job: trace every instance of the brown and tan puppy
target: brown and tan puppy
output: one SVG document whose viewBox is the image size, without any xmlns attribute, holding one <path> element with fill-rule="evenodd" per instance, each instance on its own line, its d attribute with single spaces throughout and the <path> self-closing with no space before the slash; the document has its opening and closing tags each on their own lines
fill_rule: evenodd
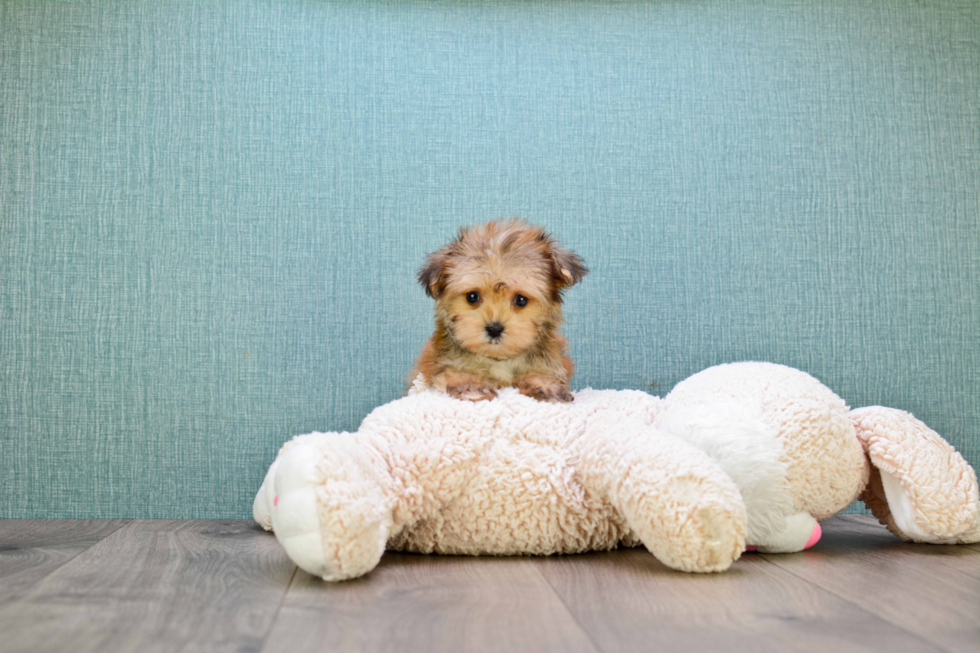
<svg viewBox="0 0 980 653">
<path fill-rule="evenodd" d="M 574 400 L 568 384 L 574 367 L 566 352 L 566 340 L 560 335 L 562 291 L 580 281 L 588 271 L 581 257 L 560 247 L 543 229 L 513 218 L 461 229 L 458 238 L 429 256 L 417 276 L 428 296 L 435 298 L 435 330 L 416 362 L 416 373 L 421 373 L 430 386 L 461 399 L 476 401 L 495 398 L 498 387 L 512 386 L 538 400 L 568 402 Z"/>
</svg>

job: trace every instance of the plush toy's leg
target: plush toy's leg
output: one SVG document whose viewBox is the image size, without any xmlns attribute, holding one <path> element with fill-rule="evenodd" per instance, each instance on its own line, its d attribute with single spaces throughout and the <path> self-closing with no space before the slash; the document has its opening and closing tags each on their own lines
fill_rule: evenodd
<svg viewBox="0 0 980 653">
<path fill-rule="evenodd" d="M 672 568 L 696 572 L 724 571 L 745 549 L 746 519 L 745 508 L 738 487 L 707 454 L 692 445 L 637 421 L 603 413 L 588 429 L 583 439 L 580 462 L 585 487 L 601 496 L 624 516 L 629 527 L 658 559 Z"/>
<path fill-rule="evenodd" d="M 390 518 L 382 486 L 373 470 L 368 456 L 351 434 L 332 433 L 303 436 L 294 440 L 291 447 L 283 452 L 270 473 L 274 491 L 271 519 L 276 536 L 292 560 L 305 571 L 328 580 L 343 580 L 366 574 L 377 565 L 385 549 L 390 525 Z"/>
<path fill-rule="evenodd" d="M 850 415 L 858 435 L 873 465 L 869 485 L 860 497 L 882 524 L 899 537 L 921 543 L 974 543 L 980 541 L 980 496 L 975 472 L 954 448 L 922 422 L 908 413 L 896 409 L 874 406 L 851 411 Z"/>
</svg>

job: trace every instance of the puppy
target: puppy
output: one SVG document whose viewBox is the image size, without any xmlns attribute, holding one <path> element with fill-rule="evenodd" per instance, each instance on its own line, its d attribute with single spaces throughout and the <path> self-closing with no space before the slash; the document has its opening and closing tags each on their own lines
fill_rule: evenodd
<svg viewBox="0 0 980 653">
<path fill-rule="evenodd" d="M 530 225 L 516 218 L 461 229 L 456 240 L 428 256 L 417 276 L 427 295 L 435 299 L 435 330 L 416 362 L 416 374 L 421 373 L 428 385 L 460 399 L 475 401 L 494 399 L 500 387 L 513 386 L 526 395 L 541 401 L 570 402 L 574 398 L 568 386 L 574 367 L 566 352 L 566 342 L 560 333 L 563 291 L 579 282 L 588 271 L 581 257 L 560 247 L 543 228 Z"/>
</svg>

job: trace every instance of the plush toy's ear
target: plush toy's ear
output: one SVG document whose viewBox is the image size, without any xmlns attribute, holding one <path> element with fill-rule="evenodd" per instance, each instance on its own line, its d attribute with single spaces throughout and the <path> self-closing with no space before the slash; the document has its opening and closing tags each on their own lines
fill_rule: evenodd
<svg viewBox="0 0 980 653">
<path fill-rule="evenodd" d="M 552 242 L 549 247 L 555 268 L 554 277 L 555 285 L 559 288 L 564 288 L 572 286 L 580 282 L 589 271 L 582 258 L 576 253 L 567 250 Z"/>
<path fill-rule="evenodd" d="M 873 467 L 869 485 L 860 497 L 882 524 L 899 537 L 921 543 L 977 543 L 980 539 L 980 504 L 976 473 L 956 449 L 924 423 L 905 411 L 879 406 L 854 409 L 849 413 L 857 435 Z"/>
<path fill-rule="evenodd" d="M 439 250 L 428 255 L 425 262 L 418 272 L 417 278 L 429 297 L 438 298 L 444 289 L 447 266 L 454 252 L 454 243 L 444 247 Z"/>
</svg>

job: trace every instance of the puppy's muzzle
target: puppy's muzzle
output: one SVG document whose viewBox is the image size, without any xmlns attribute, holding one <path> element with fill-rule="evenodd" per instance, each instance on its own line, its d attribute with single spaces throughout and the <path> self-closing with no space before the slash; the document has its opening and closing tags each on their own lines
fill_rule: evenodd
<svg viewBox="0 0 980 653">
<path fill-rule="evenodd" d="M 485 331 L 490 339 L 495 341 L 499 339 L 504 332 L 504 328 L 503 324 L 496 322 L 492 322 L 485 325 Z"/>
</svg>

